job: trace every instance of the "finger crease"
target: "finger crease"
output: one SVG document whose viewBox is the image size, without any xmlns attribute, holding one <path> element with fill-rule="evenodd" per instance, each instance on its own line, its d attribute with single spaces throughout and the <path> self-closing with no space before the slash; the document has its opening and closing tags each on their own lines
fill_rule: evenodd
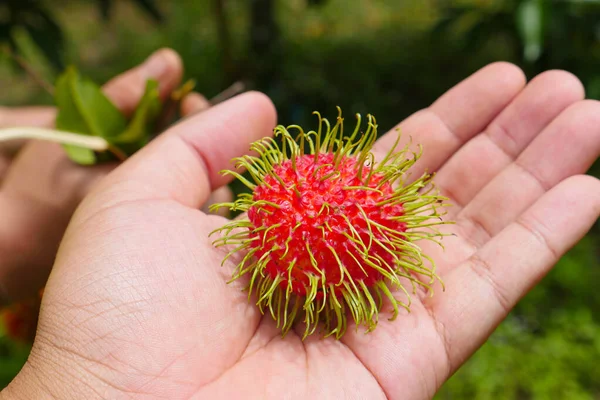
<svg viewBox="0 0 600 400">
<path fill-rule="evenodd" d="M 478 249 L 484 244 L 488 242 L 493 236 L 491 231 L 480 221 L 475 217 L 466 217 L 458 220 L 459 225 L 463 228 L 465 227 L 464 222 L 468 223 L 471 227 L 471 230 L 475 230 L 476 234 L 469 234 L 465 235 L 464 239 L 471 244 L 474 250 Z M 478 240 L 479 237 L 483 237 Z"/>
<path fill-rule="evenodd" d="M 363 358 L 359 356 L 359 353 L 355 351 L 352 347 L 342 342 L 342 343 L 354 356 L 363 366 L 369 375 L 373 378 L 376 383 L 380 388 L 385 398 L 388 399 L 394 398 L 388 393 L 383 383 L 363 359 Z"/>
<path fill-rule="evenodd" d="M 508 158 L 513 161 L 519 153 L 517 152 L 507 150 L 510 147 L 517 149 L 520 147 L 518 143 L 515 138 L 511 135 L 509 130 L 505 128 L 500 123 L 496 122 L 489 125 L 485 132 L 485 136 Z M 499 137 L 507 139 L 512 145 L 512 146 L 501 145 L 502 141 L 495 137 Z M 492 132 L 497 132 L 497 135 L 493 135 Z"/>
<path fill-rule="evenodd" d="M 457 214 L 463 209 L 465 205 L 460 201 L 459 201 L 457 197 L 454 193 L 454 191 L 444 185 L 437 183 L 436 185 L 438 186 L 440 190 L 444 195 L 444 196 L 448 198 L 454 207 L 458 207 L 460 209 L 452 211 L 456 214 Z"/>
<path fill-rule="evenodd" d="M 532 178 L 544 192 L 546 192 L 552 187 L 549 185 L 542 179 L 536 175 L 525 166 L 518 160 L 516 160 L 513 164 L 526 175 Z"/>
<path fill-rule="evenodd" d="M 192 152 L 196 157 L 202 169 L 204 170 L 209 181 L 209 185 L 212 187 L 213 168 L 205 154 L 202 148 L 192 141 L 181 135 L 176 136 L 187 146 L 192 150 Z"/>
<path fill-rule="evenodd" d="M 459 135 L 456 132 L 440 115 L 431 108 L 427 108 L 426 110 L 432 114 L 441 124 L 446 131 L 450 133 L 459 146 L 464 142 L 464 139 Z"/>
<path fill-rule="evenodd" d="M 431 319 L 434 326 L 439 339 L 442 344 L 444 352 L 445 362 L 446 367 L 447 371 L 446 376 L 449 376 L 454 369 L 450 352 L 450 341 L 447 332 L 445 324 L 438 319 L 436 314 L 434 310 L 425 303 L 422 303 L 424 307 Z M 436 386 L 439 388 L 445 379 L 445 376 L 441 382 L 436 382 Z"/>
<path fill-rule="evenodd" d="M 538 220 L 534 220 L 533 223 L 527 223 L 525 218 L 521 217 L 516 220 L 516 224 L 524 229 L 534 237 L 536 238 L 536 240 L 546 248 L 553 258 L 553 260 L 559 260 L 560 256 L 559 252 L 552 246 L 550 245 L 549 241 L 545 235 L 538 229 L 534 227 L 537 224 L 542 225 Z"/>
<path fill-rule="evenodd" d="M 492 272 L 492 268 L 488 261 L 487 261 L 476 254 L 470 258 L 468 262 L 471 269 L 480 279 L 488 284 L 492 289 L 493 294 L 505 315 L 509 314 L 511 307 L 511 303 L 508 296 L 506 294 L 498 284 Z"/>
</svg>

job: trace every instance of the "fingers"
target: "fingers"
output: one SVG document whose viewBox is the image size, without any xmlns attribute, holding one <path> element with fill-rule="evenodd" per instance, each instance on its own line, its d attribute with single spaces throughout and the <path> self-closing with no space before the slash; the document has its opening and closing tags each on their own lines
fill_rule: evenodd
<svg viewBox="0 0 600 400">
<path fill-rule="evenodd" d="M 52 209 L 55 213 L 64 210 L 73 210 L 96 182 L 114 169 L 115 163 L 110 163 L 87 167 L 82 167 L 75 164 L 65 156 L 62 146 L 56 143 L 35 140 L 30 142 L 20 153 L 18 157 L 14 162 L 5 180 L 2 193 L 17 198 L 25 198 L 36 201 Z"/>
<path fill-rule="evenodd" d="M 0 301 L 18 300 L 33 294 L 42 286 L 46 279 L 60 241 L 73 212 L 81 200 L 90 189 L 113 168 L 113 164 L 101 165 L 85 168 L 76 165 L 64 156 L 64 152 L 59 144 L 37 141 L 32 141 L 21 152 L 16 163 L 11 169 L 0 196 L 0 218 L 3 222 L 0 231 L 0 293 Z"/>
<path fill-rule="evenodd" d="M 170 49 L 161 49 L 153 54 L 142 64 L 112 79 L 103 86 L 103 91 L 111 100 L 124 114 L 131 114 L 134 110 L 145 89 L 147 79 L 154 79 L 158 81 L 161 98 L 163 99 L 172 92 L 179 83 L 181 79 L 183 69 L 181 60 L 177 53 Z"/>
<path fill-rule="evenodd" d="M 16 300 L 33 294 L 46 279 L 53 262 L 57 247 L 63 236 L 65 228 L 79 202 L 99 180 L 115 167 L 114 163 L 86 168 L 75 164 L 68 158 L 62 147 L 54 143 L 31 141 L 19 153 L 11 165 L 4 181 L 0 198 L 4 222 L 0 231 L 0 286 L 4 287 L 4 294 L 7 299 Z M 107 83 L 105 90 L 108 96 L 126 112 L 130 112 L 136 105 L 143 93 L 148 78 L 158 79 L 163 97 L 176 88 L 181 74 L 181 65 L 177 56 L 170 50 L 162 50 L 152 56 L 143 65 L 123 74 Z M 14 243 L 27 243 L 27 251 L 18 251 L 19 247 Z"/>
<path fill-rule="evenodd" d="M 171 199 L 191 207 L 198 208 L 207 201 L 211 192 L 230 181 L 232 177 L 221 175 L 220 170 L 232 168 L 231 159 L 247 153 L 251 142 L 272 134 L 276 121 L 276 113 L 272 102 L 263 94 L 255 92 L 248 92 L 211 108 L 204 112 L 174 126 L 127 161 L 106 180 L 102 183 L 102 188 L 122 187 L 118 198 L 106 199 L 109 203 L 113 201 L 148 199 Z"/>
<path fill-rule="evenodd" d="M 432 298 L 429 305 L 446 343 L 452 372 L 481 345 L 522 296 L 545 275 L 564 253 L 583 237 L 600 215 L 600 181 L 594 177 L 580 175 L 568 178 L 543 196 L 517 220 L 504 229 L 473 256 L 444 277 L 446 292 Z"/>
<path fill-rule="evenodd" d="M 457 217 L 458 226 L 462 229 L 463 236 L 468 237 L 474 246 L 480 246 L 504 228 L 546 191 L 569 176 L 586 172 L 600 154 L 600 102 L 588 100 L 573 104 L 552 122 L 511 165 L 506 168 L 477 195 Z"/>
<path fill-rule="evenodd" d="M 227 186 L 223 186 L 219 188 L 212 192 L 207 202 L 202 206 L 202 211 L 207 214 L 211 213 L 209 207 L 214 204 L 220 203 L 231 202 L 233 199 L 233 193 L 231 189 Z M 219 208 L 214 214 L 226 217 L 229 215 L 229 209 L 225 207 L 223 208 Z"/>
<path fill-rule="evenodd" d="M 196 92 L 192 92 L 186 96 L 181 103 L 181 115 L 184 117 L 189 117 L 194 114 L 204 111 L 210 108 L 211 106 L 210 102 L 203 96 Z M 211 213 L 209 209 L 211 205 L 219 203 L 231 202 L 233 199 L 233 193 L 228 186 L 222 186 L 213 191 L 207 201 L 202 207 L 202 211 L 207 214 Z M 214 214 L 226 217 L 230 214 L 228 208 L 221 208 Z"/>
<path fill-rule="evenodd" d="M 211 105 L 209 101 L 205 97 L 198 93 L 192 92 L 184 98 L 181 104 L 181 114 L 184 116 L 189 116 L 208 109 Z"/>
<path fill-rule="evenodd" d="M 442 192 L 451 199 L 455 207 L 449 210 L 451 215 L 456 214 L 495 176 L 514 160 L 551 121 L 570 105 L 584 98 L 584 90 L 580 81 L 570 73 L 563 71 L 549 71 L 538 76 L 507 106 L 497 118 L 492 121 L 483 134 L 477 136 L 460 149 L 439 172 L 436 180 Z"/>
<path fill-rule="evenodd" d="M 203 96 L 196 92 L 192 92 L 184 98 L 181 104 L 181 115 L 184 117 L 189 117 L 194 114 L 204 111 L 210 108 L 211 106 L 210 102 Z M 222 186 L 213 191 L 207 201 L 202 207 L 202 211 L 207 214 L 211 213 L 209 209 L 211 205 L 219 203 L 230 202 L 233 200 L 233 193 L 228 186 Z M 226 217 L 230 214 L 228 208 L 221 208 L 214 214 Z"/>
<path fill-rule="evenodd" d="M 43 127 L 48 126 L 53 122 L 55 115 L 55 111 L 54 107 L 40 106 L 31 106 L 27 107 L 0 107 L 0 128 L 19 126 L 30 126 Z"/>
<path fill-rule="evenodd" d="M 0 153 L 0 183 L 1 183 L 4 176 L 8 170 L 10 166 L 11 160 L 11 158 Z"/>
<path fill-rule="evenodd" d="M 37 127 L 46 127 L 52 125 L 54 120 L 56 111 L 53 107 L 33 106 L 31 107 L 0 107 L 0 129 L 5 128 L 22 126 Z M 11 140 L 13 141 L 0 142 L 0 179 L 3 177 L 12 158 L 23 146 L 27 140 Z"/>
<path fill-rule="evenodd" d="M 62 212 L 50 207 L 53 213 L 49 213 L 49 206 L 34 200 L 3 194 L 0 198 L 0 216 L 3 222 L 0 228 L 0 253 L 2 258 L 0 262 L 0 306 L 34 295 L 45 283 L 63 232 L 68 224 L 69 216 Z"/>
<path fill-rule="evenodd" d="M 433 172 L 439 169 L 443 163 L 467 141 L 480 132 L 506 107 L 525 85 L 524 73 L 514 65 L 506 63 L 494 63 L 480 70 L 447 92 L 428 108 L 416 113 L 398 125 L 402 138 L 397 149 L 403 148 L 413 137 L 413 149 L 420 143 L 424 149 L 422 157 L 414 166 L 412 176 L 418 177 L 425 171 Z M 397 133 L 393 131 L 379 138 L 373 149 L 375 153 L 387 153 L 397 138 Z"/>
</svg>

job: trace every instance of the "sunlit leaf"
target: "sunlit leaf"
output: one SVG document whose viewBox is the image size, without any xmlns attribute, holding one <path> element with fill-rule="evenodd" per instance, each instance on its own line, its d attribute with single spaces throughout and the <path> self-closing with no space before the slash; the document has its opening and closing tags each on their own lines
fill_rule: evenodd
<svg viewBox="0 0 600 400">
<path fill-rule="evenodd" d="M 121 113 L 106 97 L 98 86 L 91 81 L 80 77 L 76 70 L 71 67 L 58 79 L 56 86 L 55 100 L 58 108 L 58 114 L 56 120 L 56 127 L 61 130 L 88 135 L 99 136 L 109 140 L 121 134 L 127 128 L 127 121 Z M 64 146 L 67 152 L 73 161 L 85 164 L 95 163 L 96 159 L 93 151 L 72 146 Z"/>
<path fill-rule="evenodd" d="M 97 159 L 95 152 L 89 149 L 79 147 L 71 145 L 67 145 L 63 145 L 63 146 L 70 159 L 75 162 L 82 165 L 92 165 L 96 163 Z"/>
<path fill-rule="evenodd" d="M 32 72 L 27 72 L 25 65 L 38 76 L 38 79 L 47 83 L 55 81 L 57 76 L 57 70 L 46 54 L 42 50 L 39 43 L 36 43 L 31 34 L 26 27 L 13 27 L 10 34 L 12 40 L 11 44 L 12 48 L 8 50 L 21 60 L 19 61 L 15 58 L 14 60 L 19 69 L 30 74 Z"/>
<path fill-rule="evenodd" d="M 154 80 L 148 80 L 144 94 L 139 103 L 129 124 L 125 130 L 111 141 L 127 154 L 130 155 L 137 151 L 147 143 L 153 130 L 157 118 L 161 110 L 161 102 L 159 97 L 158 82 Z"/>
</svg>

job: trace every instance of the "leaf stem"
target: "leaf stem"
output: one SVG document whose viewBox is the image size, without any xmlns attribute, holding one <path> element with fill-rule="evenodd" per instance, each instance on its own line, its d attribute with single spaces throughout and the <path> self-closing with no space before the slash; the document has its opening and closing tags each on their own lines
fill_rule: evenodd
<svg viewBox="0 0 600 400">
<path fill-rule="evenodd" d="M 237 81 L 209 100 L 209 102 L 213 106 L 222 102 L 244 91 L 245 87 L 244 83 L 240 81 Z"/>
<path fill-rule="evenodd" d="M 100 137 L 83 135 L 75 133 L 50 129 L 34 127 L 11 127 L 13 128 L 0 129 L 0 142 L 21 139 L 36 139 L 72 145 L 81 147 L 96 151 L 110 151 L 120 159 L 123 159 L 123 153 L 118 149 L 113 148 L 106 140 Z"/>
<path fill-rule="evenodd" d="M 121 162 L 125 161 L 128 157 L 127 154 L 117 147 L 113 145 L 109 144 L 107 150 L 111 153 Z"/>
</svg>

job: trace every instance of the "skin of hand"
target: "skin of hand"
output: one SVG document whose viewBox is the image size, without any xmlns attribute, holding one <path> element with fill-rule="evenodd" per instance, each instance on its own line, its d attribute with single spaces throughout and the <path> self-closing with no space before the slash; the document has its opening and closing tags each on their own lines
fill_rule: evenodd
<svg viewBox="0 0 600 400">
<path fill-rule="evenodd" d="M 427 108 L 401 122 L 401 131 L 425 148 L 414 175 L 423 170 L 438 171 L 436 182 L 454 204 L 448 217 L 458 222 L 444 229 L 457 235 L 444 238 L 445 251 L 423 244 L 436 261 L 447 290 L 413 298 L 412 312 L 402 314 L 392 323 L 382 315 L 378 327 L 368 334 L 352 329 L 339 341 L 312 336 L 302 342 L 294 331 L 282 339 L 270 317 L 263 317 L 241 290 L 245 282 L 226 284 L 237 260 L 220 265 L 225 250 L 212 248 L 208 233 L 225 222 L 224 217 L 204 215 L 199 209 L 213 191 L 228 181 L 217 172 L 229 167 L 229 160 L 246 152 L 248 143 L 269 134 L 277 121 L 273 105 L 263 94 L 245 93 L 175 126 L 115 170 L 97 186 L 77 210 L 66 233 L 44 295 L 37 335 L 29 360 L 13 383 L 2 394 L 2 399 L 48 398 L 243 399 L 428 399 L 479 348 L 514 305 L 581 238 L 600 215 L 600 180 L 583 174 L 600 153 L 600 104 L 585 99 L 581 83 L 564 71 L 547 71 L 526 84 L 524 74 L 512 64 L 497 63 L 487 66 L 454 87 Z M 385 134 L 377 142 L 375 152 L 383 155 L 394 142 L 395 134 Z"/>
<path fill-rule="evenodd" d="M 70 161 L 59 144 L 40 141 L 2 143 L 0 149 L 0 215 L 3 222 L 0 228 L 0 304 L 23 299 L 34 294 L 44 285 L 54 260 L 58 246 L 72 214 L 82 199 L 97 182 L 116 166 L 115 164 L 87 167 L 76 165 Z M 182 64 L 178 55 L 170 49 L 163 49 L 156 52 L 140 65 L 114 78 L 102 88 L 105 93 L 127 116 L 133 112 L 143 92 L 147 79 L 158 79 L 161 98 L 166 98 L 181 82 Z M 29 126 L 49 127 L 53 125 L 56 112 L 53 107 L 25 107 L 21 108 L 0 108 L 0 127 Z M 206 109 L 210 105 L 200 94 L 192 93 L 185 98 L 181 105 L 182 114 L 189 115 Z"/>
</svg>

